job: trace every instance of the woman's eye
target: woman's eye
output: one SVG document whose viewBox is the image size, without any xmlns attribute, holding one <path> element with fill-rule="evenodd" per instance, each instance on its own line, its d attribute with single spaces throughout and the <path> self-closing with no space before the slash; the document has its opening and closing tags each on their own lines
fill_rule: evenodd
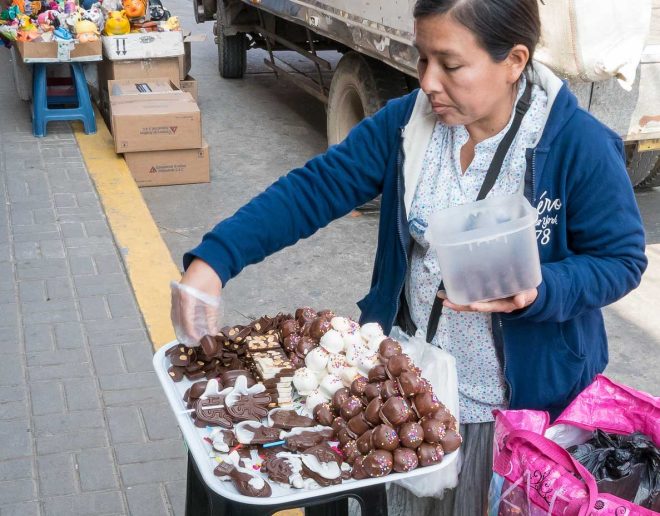
<svg viewBox="0 0 660 516">
<path fill-rule="evenodd" d="M 444 68 L 447 72 L 453 72 L 461 68 L 461 66 L 451 66 L 445 65 Z"/>
</svg>

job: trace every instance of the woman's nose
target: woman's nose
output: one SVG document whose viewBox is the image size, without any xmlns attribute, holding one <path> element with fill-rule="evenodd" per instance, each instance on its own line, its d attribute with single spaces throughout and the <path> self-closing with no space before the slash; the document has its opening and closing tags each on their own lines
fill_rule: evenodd
<svg viewBox="0 0 660 516">
<path fill-rule="evenodd" d="M 420 86 L 423 92 L 428 95 L 433 94 L 438 94 L 443 92 L 444 88 L 442 84 L 441 77 L 442 77 L 437 68 L 429 64 L 422 73 L 420 70 Z"/>
</svg>

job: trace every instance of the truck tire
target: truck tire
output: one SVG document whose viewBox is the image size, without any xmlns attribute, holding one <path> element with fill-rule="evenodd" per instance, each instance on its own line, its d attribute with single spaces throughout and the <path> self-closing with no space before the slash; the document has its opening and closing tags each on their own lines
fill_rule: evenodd
<svg viewBox="0 0 660 516">
<path fill-rule="evenodd" d="M 333 145 L 343 141 L 352 127 L 363 119 L 376 113 L 389 99 L 401 96 L 408 92 L 403 74 L 380 62 L 352 51 L 345 54 L 340 60 L 337 66 L 330 86 L 327 110 L 327 130 L 328 144 Z"/>
<path fill-rule="evenodd" d="M 647 177 L 642 182 L 638 184 L 636 188 L 641 190 L 644 189 L 648 189 L 658 187 L 660 187 L 660 159 L 655 167 Z"/>
<path fill-rule="evenodd" d="M 225 34 L 224 26 L 220 20 L 222 19 L 218 11 L 218 20 L 216 23 L 216 39 L 218 51 L 218 67 L 221 78 L 242 78 L 245 72 L 247 64 L 247 40 L 244 32 L 229 36 Z"/>
<path fill-rule="evenodd" d="M 654 170 L 658 162 L 660 155 L 660 151 L 655 151 L 639 152 L 635 145 L 626 145 L 626 163 L 629 176 L 633 187 L 640 185 L 649 177 Z"/>
</svg>

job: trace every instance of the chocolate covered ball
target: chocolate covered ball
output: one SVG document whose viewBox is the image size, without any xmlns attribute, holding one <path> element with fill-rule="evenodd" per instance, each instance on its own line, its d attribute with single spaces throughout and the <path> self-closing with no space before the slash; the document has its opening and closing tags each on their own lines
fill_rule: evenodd
<svg viewBox="0 0 660 516">
<path fill-rule="evenodd" d="M 286 340 L 289 337 L 295 334 L 300 330 L 300 326 L 296 320 L 289 320 L 283 321 L 280 327 L 280 332 L 282 339 Z"/>
<path fill-rule="evenodd" d="M 354 461 L 352 470 L 351 474 L 353 479 L 358 480 L 369 478 L 369 476 L 364 469 L 363 464 L 365 457 L 359 456 Z"/>
<path fill-rule="evenodd" d="M 385 401 L 382 406 L 380 412 L 381 420 L 385 423 L 393 427 L 398 426 L 408 421 L 411 416 L 410 408 L 407 402 L 401 397 L 392 397 Z"/>
<path fill-rule="evenodd" d="M 397 383 L 402 396 L 407 397 L 412 397 L 422 392 L 422 384 L 421 379 L 416 372 L 408 371 L 403 371 L 397 378 Z"/>
<path fill-rule="evenodd" d="M 413 407 L 419 418 L 421 418 L 438 410 L 440 406 L 440 403 L 436 396 L 431 392 L 422 392 L 414 397 Z"/>
<path fill-rule="evenodd" d="M 424 392 L 428 391 L 429 392 L 433 392 L 433 388 L 431 383 L 425 378 L 420 378 L 420 388 L 419 392 Z"/>
<path fill-rule="evenodd" d="M 360 453 L 365 454 L 373 449 L 372 436 L 372 430 L 368 430 L 362 434 L 356 441 L 357 447 Z"/>
<path fill-rule="evenodd" d="M 363 396 L 366 388 L 368 384 L 368 378 L 361 376 L 352 381 L 350 389 L 352 394 L 356 396 Z"/>
<path fill-rule="evenodd" d="M 393 457 L 390 451 L 379 449 L 371 452 L 363 459 L 362 464 L 363 469 L 370 478 L 374 478 L 386 476 L 392 471 L 393 463 Z"/>
<path fill-rule="evenodd" d="M 283 346 L 286 351 L 291 352 L 296 352 L 299 344 L 302 338 L 299 334 L 292 334 L 283 339 Z"/>
<path fill-rule="evenodd" d="M 309 336 L 314 339 L 318 342 L 324 334 L 332 328 L 330 322 L 329 318 L 318 317 L 312 321 L 309 328 Z"/>
<path fill-rule="evenodd" d="M 444 424 L 446 428 L 451 428 L 456 429 L 457 422 L 453 415 L 450 412 L 444 405 L 440 404 L 440 408 L 427 416 L 428 417 L 441 421 Z"/>
<path fill-rule="evenodd" d="M 399 438 L 402 445 L 411 449 L 416 449 L 421 445 L 424 439 L 424 432 L 421 425 L 416 422 L 407 422 L 400 426 L 399 431 Z"/>
<path fill-rule="evenodd" d="M 374 428 L 371 436 L 374 448 L 392 451 L 399 446 L 399 438 L 395 429 L 385 424 L 381 424 Z"/>
<path fill-rule="evenodd" d="M 402 349 L 400 343 L 391 338 L 387 338 L 380 342 L 378 353 L 381 358 L 387 360 L 393 356 L 401 353 Z"/>
<path fill-rule="evenodd" d="M 349 399 L 351 396 L 350 390 L 347 388 L 339 388 L 334 394 L 332 398 L 332 403 L 335 408 L 339 408 L 343 405 L 345 401 Z"/>
<path fill-rule="evenodd" d="M 418 458 L 416 453 L 414 450 L 407 448 L 398 448 L 393 451 L 393 470 L 400 473 L 405 473 L 417 468 L 419 464 Z"/>
<path fill-rule="evenodd" d="M 363 409 L 361 400 L 355 396 L 351 396 L 343 402 L 340 407 L 340 414 L 344 419 L 348 421 L 362 411 Z"/>
<path fill-rule="evenodd" d="M 359 436 L 361 436 L 365 432 L 370 429 L 370 427 L 365 418 L 363 412 L 360 412 L 349 420 L 347 425 L 347 429 Z"/>
<path fill-rule="evenodd" d="M 368 379 L 370 383 L 381 382 L 387 379 L 386 369 L 384 365 L 380 364 L 372 368 L 371 369 L 368 374 Z"/>
<path fill-rule="evenodd" d="M 292 364 L 296 369 L 299 369 L 305 366 L 305 362 L 304 359 L 299 356 L 294 352 L 288 354 L 288 357 Z"/>
<path fill-rule="evenodd" d="M 364 396 L 369 400 L 381 397 L 382 383 L 370 383 L 365 387 L 364 392 Z"/>
<path fill-rule="evenodd" d="M 430 443 L 439 443 L 444 438 L 445 434 L 445 428 L 444 424 L 440 421 L 426 417 L 419 421 L 421 425 L 424 432 L 424 438 L 425 442 Z"/>
<path fill-rule="evenodd" d="M 417 454 L 419 462 L 419 465 L 423 467 L 432 465 L 441 462 L 444 456 L 444 452 L 442 446 L 439 444 L 422 443 L 417 449 Z"/>
<path fill-rule="evenodd" d="M 331 426 L 336 435 L 338 434 L 339 430 L 347 427 L 347 422 L 341 417 L 335 417 L 331 424 Z"/>
<path fill-rule="evenodd" d="M 319 345 L 313 338 L 307 336 L 303 336 L 300 340 L 297 345 L 296 351 L 298 355 L 304 357 L 313 349 Z"/>
<path fill-rule="evenodd" d="M 387 366 L 387 370 L 392 377 L 397 377 L 404 371 L 412 370 L 413 366 L 409 356 L 404 354 L 398 354 L 391 357 L 388 361 Z"/>
<path fill-rule="evenodd" d="M 453 429 L 447 429 L 444 436 L 441 440 L 440 443 L 447 454 L 454 451 L 460 447 L 462 443 L 462 436 L 457 432 Z"/>
<path fill-rule="evenodd" d="M 397 384 L 392 380 L 387 380 L 382 383 L 381 392 L 381 396 L 384 401 L 390 398 L 395 396 L 399 396 L 399 390 Z"/>
<path fill-rule="evenodd" d="M 369 403 L 364 411 L 366 420 L 372 425 L 377 425 L 381 423 L 380 416 L 380 411 L 383 401 L 379 398 L 373 398 Z"/>
<path fill-rule="evenodd" d="M 340 450 L 346 462 L 352 465 L 357 457 L 361 457 L 361 454 L 357 447 L 357 442 L 354 440 L 350 440 L 344 445 L 340 449 Z"/>
<path fill-rule="evenodd" d="M 296 310 L 295 314 L 295 318 L 301 327 L 305 322 L 310 322 L 317 317 L 316 313 L 312 308 L 308 307 L 303 307 Z"/>
<path fill-rule="evenodd" d="M 348 441 L 355 440 L 358 436 L 350 431 L 348 428 L 341 428 L 337 433 L 337 439 L 341 445 L 339 446 L 344 446 Z"/>
<path fill-rule="evenodd" d="M 314 407 L 313 412 L 314 418 L 322 425 L 326 426 L 330 426 L 333 422 L 335 418 L 335 415 L 329 403 L 320 403 Z"/>
</svg>

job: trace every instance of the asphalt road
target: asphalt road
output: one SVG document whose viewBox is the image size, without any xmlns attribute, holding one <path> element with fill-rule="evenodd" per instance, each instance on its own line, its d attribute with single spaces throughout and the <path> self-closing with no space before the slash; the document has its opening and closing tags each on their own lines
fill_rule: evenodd
<svg viewBox="0 0 660 516">
<path fill-rule="evenodd" d="M 182 254 L 200 241 L 203 234 L 220 220 L 228 216 L 279 177 L 326 149 L 324 106 L 312 97 L 275 78 L 263 64 L 264 52 L 250 50 L 247 75 L 241 80 L 222 80 L 217 73 L 217 55 L 209 23 L 195 26 L 190 5 L 182 0 L 169 1 L 167 7 L 181 18 L 182 24 L 197 33 L 208 33 L 207 41 L 193 44 L 193 67 L 191 73 L 199 82 L 199 103 L 203 116 L 204 134 L 211 147 L 212 179 L 210 184 L 143 188 L 142 192 L 176 263 L 180 265 Z M 263 263 L 249 267 L 228 284 L 224 292 L 227 322 L 239 323 L 250 317 L 291 310 L 304 305 L 332 309 L 341 314 L 358 317 L 356 303 L 368 290 L 376 243 L 377 215 L 345 216 L 310 238 L 267 259 Z M 610 341 L 611 365 L 607 372 L 614 378 L 658 395 L 660 391 L 660 319 L 657 314 L 660 297 L 660 188 L 636 195 L 646 224 L 651 264 L 640 289 L 606 310 L 606 320 Z M 286 54 L 285 59 L 308 71 L 310 66 L 295 54 Z"/>
</svg>

